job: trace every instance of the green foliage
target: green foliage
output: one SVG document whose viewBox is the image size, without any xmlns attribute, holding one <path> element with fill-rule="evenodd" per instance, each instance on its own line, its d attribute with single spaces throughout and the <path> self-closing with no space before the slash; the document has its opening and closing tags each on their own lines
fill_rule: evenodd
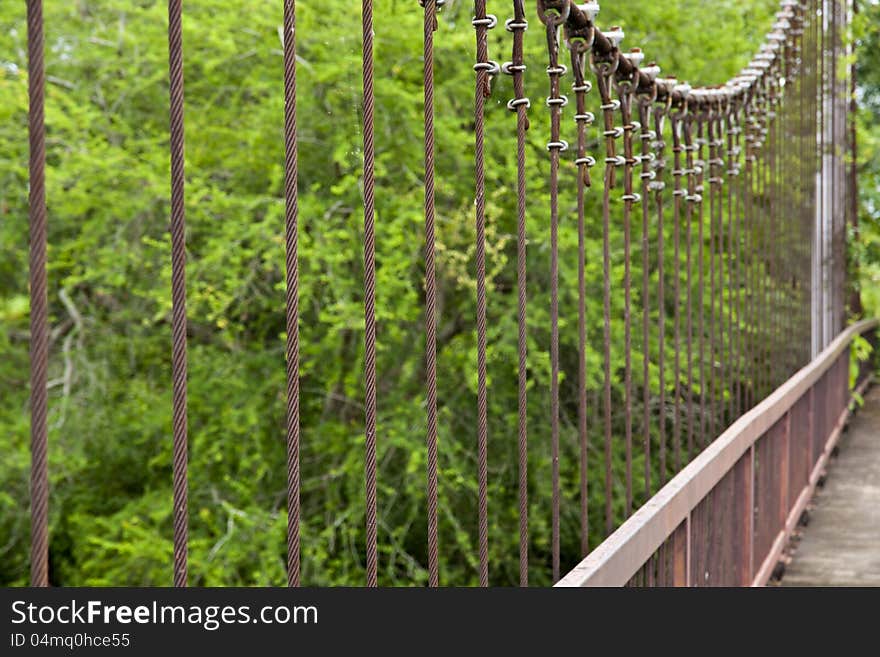
<svg viewBox="0 0 880 657">
<path fill-rule="evenodd" d="M 52 338 L 50 379 L 51 581 L 65 585 L 166 585 L 171 581 L 170 302 L 168 207 L 166 6 L 154 0 L 48 0 L 46 6 L 48 191 Z M 191 582 L 198 585 L 270 585 L 285 580 L 284 289 L 281 2 L 185 2 L 187 169 Z M 363 583 L 363 327 L 359 15 L 350 6 L 297 2 L 299 77 L 303 579 L 314 585 Z M 422 16 L 416 2 L 376 0 L 378 230 L 380 583 L 426 583 L 423 322 Z M 441 576 L 444 584 L 475 584 L 476 527 L 473 146 L 473 33 L 469 4 L 450 1 L 442 13 L 436 44 Z M 24 4 L 3 0 L 0 28 L 0 395 L 0 584 L 26 583 L 28 530 L 27 88 Z M 512 82 L 501 75 L 487 104 L 487 252 L 489 276 L 490 563 L 493 584 L 518 582 L 516 481 L 516 246 L 514 118 L 505 108 Z M 668 72 L 697 84 L 723 82 L 747 62 L 770 22 L 775 0 L 718 1 L 710 7 L 674 1 L 606 3 L 600 24 L 617 24 Z M 546 181 L 547 117 L 535 101 L 528 140 L 530 540 L 533 584 L 549 583 L 549 238 Z M 561 173 L 560 289 L 561 293 L 563 562 L 578 559 L 577 326 L 574 165 L 567 159 Z M 587 211 L 587 375 L 591 401 L 602 377 L 601 229 L 598 197 L 591 195 Z M 531 9 L 526 86 L 533 102 L 546 95 L 546 44 Z M 614 370 L 622 369 L 623 299 L 615 294 L 613 310 Z M 591 482 L 601 480 L 599 423 L 591 421 Z M 491 58 L 509 59 L 510 36 L 500 28 L 491 32 Z M 623 277 L 620 224 L 615 222 L 613 278 Z M 602 535 L 600 512 L 591 514 L 592 541 Z M 504 19 L 512 9 L 494 0 L 489 9 Z M 640 247 L 635 244 L 633 281 L 640 281 Z M 591 487 L 591 509 L 602 509 L 599 486 Z M 615 475 L 621 480 L 623 446 L 617 445 Z M 651 290 L 657 290 L 656 256 L 651 257 Z M 653 364 L 651 389 L 660 389 Z"/>
</svg>

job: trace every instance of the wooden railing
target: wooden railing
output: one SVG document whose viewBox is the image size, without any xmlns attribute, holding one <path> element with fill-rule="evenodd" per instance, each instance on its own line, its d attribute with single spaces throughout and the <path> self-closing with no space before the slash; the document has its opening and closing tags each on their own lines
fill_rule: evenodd
<svg viewBox="0 0 880 657">
<path fill-rule="evenodd" d="M 738 419 L 716 440 L 559 582 L 557 586 L 620 586 L 630 584 L 668 586 L 763 586 L 770 578 L 785 545 L 801 517 L 851 412 L 849 385 L 850 348 L 855 337 L 875 332 L 880 322 L 870 318 L 848 327 L 815 358 L 755 407 Z M 856 382 L 856 392 L 861 392 L 870 383 L 866 368 Z"/>
</svg>

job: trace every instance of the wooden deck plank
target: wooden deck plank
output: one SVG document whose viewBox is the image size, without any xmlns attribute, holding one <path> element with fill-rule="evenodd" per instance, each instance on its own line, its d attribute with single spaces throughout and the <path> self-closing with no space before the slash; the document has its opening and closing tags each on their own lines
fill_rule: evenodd
<svg viewBox="0 0 880 657">
<path fill-rule="evenodd" d="M 816 492 L 808 526 L 802 529 L 802 537 L 793 552 L 793 558 L 781 582 L 782 586 L 880 586 L 880 385 L 876 385 L 866 394 L 865 405 L 853 419 L 849 430 L 841 440 L 838 457 L 829 464 L 826 485 Z"/>
</svg>

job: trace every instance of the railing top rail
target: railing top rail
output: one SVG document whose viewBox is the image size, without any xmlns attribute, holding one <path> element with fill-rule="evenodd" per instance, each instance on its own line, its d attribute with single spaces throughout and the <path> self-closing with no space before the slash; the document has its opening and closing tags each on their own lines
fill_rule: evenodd
<svg viewBox="0 0 880 657">
<path fill-rule="evenodd" d="M 795 404 L 831 366 L 855 337 L 880 326 L 879 319 L 866 319 L 849 326 L 815 358 L 760 403 L 739 418 L 709 446 L 612 534 L 557 583 L 557 587 L 622 586 L 632 577 L 696 506 L 733 467 L 742 455 Z"/>
</svg>

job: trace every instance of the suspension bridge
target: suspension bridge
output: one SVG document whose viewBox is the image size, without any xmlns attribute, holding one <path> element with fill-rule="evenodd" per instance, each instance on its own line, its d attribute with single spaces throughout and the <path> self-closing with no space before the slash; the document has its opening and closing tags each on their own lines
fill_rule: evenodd
<svg viewBox="0 0 880 657">
<path fill-rule="evenodd" d="M 855 358 L 876 345 L 877 320 L 863 317 L 847 271 L 846 233 L 857 229 L 853 81 L 846 31 L 853 5 L 843 0 L 784 0 L 760 49 L 738 76 L 701 88 L 666 74 L 638 48 L 624 49 L 625 31 L 597 23 L 614 8 L 565 0 L 513 0 L 505 26 L 510 62 L 496 63 L 489 34 L 501 20 L 488 12 L 486 0 L 475 0 L 473 9 L 474 71 L 474 243 L 477 419 L 472 439 L 476 499 L 475 567 L 483 587 L 491 580 L 488 430 L 487 313 L 493 282 L 487 274 L 487 168 L 484 140 L 501 119 L 486 108 L 496 77 L 509 75 L 515 93 L 506 106 L 515 117 L 517 171 L 514 273 L 518 294 L 518 412 L 506 435 L 517 447 L 519 551 L 519 584 L 526 587 L 535 568 L 548 569 L 557 586 L 762 586 L 789 569 L 782 583 L 857 584 L 879 581 L 880 564 L 864 519 L 877 511 L 868 490 L 877 481 L 880 398 L 869 390 L 873 362 Z M 31 582 L 36 587 L 49 585 L 47 379 L 51 314 L 47 273 L 43 36 L 42 2 L 27 0 L 30 109 Z M 168 1 L 173 419 L 173 583 L 188 584 L 188 462 L 185 165 L 183 51 L 180 0 Z M 362 0 L 363 247 L 363 261 L 364 469 L 365 531 L 361 554 L 350 556 L 363 566 L 368 587 L 379 584 L 377 445 L 384 439 L 378 425 L 377 350 L 376 194 L 393 193 L 376 187 L 373 0 Z M 299 235 L 295 6 L 287 0 L 283 4 L 286 263 L 286 429 L 288 585 L 302 585 L 301 542 Z M 436 247 L 434 85 L 434 35 L 443 25 L 443 0 L 420 0 L 424 15 L 424 310 L 426 422 L 425 567 L 431 587 L 443 584 L 438 533 L 439 410 L 448 402 L 437 394 L 438 324 Z M 548 344 L 550 371 L 549 444 L 531 444 L 528 408 L 530 308 L 549 307 Z M 549 236 L 548 287 L 540 298 L 527 295 L 528 198 L 527 157 L 547 158 L 547 196 L 541 200 Z M 529 454 L 538 450 L 553 466 L 547 561 L 536 561 L 530 551 Z M 587 389 L 587 266 L 601 262 L 601 386 Z M 576 492 L 560 490 L 561 405 L 575 408 L 579 483 Z M 560 308 L 560 230 L 577 232 L 577 310 Z M 560 358 L 560 333 L 576 331 L 578 367 L 565 373 Z M 526 29 L 537 24 L 547 45 L 542 61 L 526 60 Z M 577 517 L 580 553 L 562 549 L 562 524 Z M 839 459 L 831 465 L 853 413 L 866 393 L 868 402 Z M 547 68 L 544 87 L 527 86 L 526 67 Z M 529 148 L 528 134 L 547 133 L 544 153 Z M 600 424 L 601 443 L 591 442 L 588 421 Z M 537 105 L 546 105 L 550 126 L 538 125 Z M 602 460 L 601 477 L 590 477 L 593 458 Z M 843 548 L 834 542 L 848 534 L 860 539 Z M 563 374 L 575 393 L 569 400 L 562 389 Z M 563 505 L 577 498 L 577 510 L 563 515 Z M 578 315 L 573 330 L 560 313 Z"/>
</svg>

